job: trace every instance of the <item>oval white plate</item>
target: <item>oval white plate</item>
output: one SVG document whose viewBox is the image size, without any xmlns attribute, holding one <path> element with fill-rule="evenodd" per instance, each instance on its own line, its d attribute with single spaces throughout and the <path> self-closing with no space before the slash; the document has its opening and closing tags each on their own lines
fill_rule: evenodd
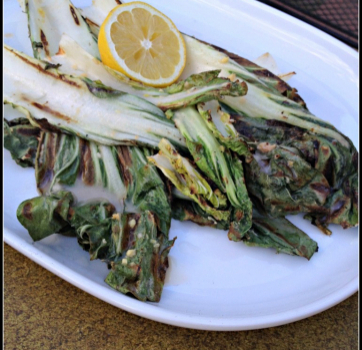
<svg viewBox="0 0 362 350">
<path fill-rule="evenodd" d="M 298 216 L 290 219 L 319 243 L 319 250 L 310 261 L 302 258 L 275 254 L 274 250 L 248 247 L 228 241 L 225 232 L 199 227 L 190 223 L 172 222 L 171 236 L 179 237 L 170 254 L 170 264 L 161 302 L 157 304 L 140 302 L 117 292 L 108 287 L 103 281 L 107 274 L 106 265 L 98 261 L 90 262 L 89 255 L 80 248 L 75 239 L 55 235 L 34 244 L 16 218 L 16 210 L 21 201 L 37 195 L 33 169 L 23 169 L 12 162 L 9 152 L 4 151 L 4 237 L 6 242 L 31 259 L 57 275 L 94 296 L 125 310 L 150 319 L 178 326 L 209 330 L 243 330 L 269 327 L 289 323 L 318 313 L 342 301 L 358 290 L 358 228 L 343 231 L 340 227 L 332 226 L 333 235 L 329 238 Z M 234 52 L 251 60 L 266 52 L 271 52 L 283 72 L 293 71 L 298 72 L 291 82 L 306 101 L 310 110 L 318 116 L 329 120 L 357 145 L 358 137 L 358 57 L 356 52 L 328 35 L 314 28 L 255 1 L 210 1 L 194 0 L 148 1 L 170 17 L 181 31 Z M 4 41 L 14 47 L 31 54 L 26 18 L 15 1 L 5 0 L 4 5 Z M 76 1 L 75 5 L 88 5 L 90 1 Z M 5 108 L 6 117 L 11 117 L 13 111 Z"/>
</svg>

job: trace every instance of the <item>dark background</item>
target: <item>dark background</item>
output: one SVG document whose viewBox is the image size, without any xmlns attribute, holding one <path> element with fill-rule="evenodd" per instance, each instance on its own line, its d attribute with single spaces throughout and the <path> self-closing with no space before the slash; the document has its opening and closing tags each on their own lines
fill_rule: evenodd
<svg viewBox="0 0 362 350">
<path fill-rule="evenodd" d="M 358 0 L 257 0 L 278 9 L 306 22 L 320 29 L 353 47 L 358 49 Z"/>
</svg>

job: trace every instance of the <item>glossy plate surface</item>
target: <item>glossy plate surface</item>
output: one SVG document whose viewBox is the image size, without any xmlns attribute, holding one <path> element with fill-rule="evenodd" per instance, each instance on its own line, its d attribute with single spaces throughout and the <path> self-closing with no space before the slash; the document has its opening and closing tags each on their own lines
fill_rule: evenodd
<svg viewBox="0 0 362 350">
<path fill-rule="evenodd" d="M 107 274 L 107 266 L 99 261 L 89 262 L 89 255 L 80 248 L 75 239 L 54 235 L 34 244 L 25 230 L 18 222 L 15 215 L 17 207 L 22 201 L 37 195 L 33 169 L 22 169 L 11 158 L 9 152 L 4 150 L 4 234 L 5 242 L 55 274 L 96 297 L 125 310 L 150 319 L 178 326 L 209 330 L 243 330 L 270 327 L 288 323 L 308 317 L 335 305 L 356 292 L 358 288 L 358 228 L 345 231 L 338 226 L 332 226 L 333 235 L 329 238 L 298 216 L 290 219 L 319 243 L 319 250 L 310 261 L 302 258 L 276 254 L 273 250 L 249 247 L 229 241 L 223 231 L 199 227 L 190 223 L 173 222 L 170 235 L 178 237 L 170 255 L 170 264 L 161 301 L 157 304 L 140 302 L 114 291 L 103 282 Z M 294 71 L 298 73 L 289 83 L 296 88 L 314 114 L 331 122 L 358 145 L 358 56 L 356 52 L 330 36 L 306 24 L 255 1 L 152 0 L 148 2 L 169 16 L 181 31 L 231 51 L 252 60 L 266 52 L 272 53 L 282 72 Z M 16 1 L 4 0 L 4 42 L 27 53 L 32 54 L 27 32 L 27 20 Z M 14 112 L 5 107 L 5 117 L 12 118 Z M 89 1 L 74 1 L 75 5 L 89 5 Z"/>
</svg>

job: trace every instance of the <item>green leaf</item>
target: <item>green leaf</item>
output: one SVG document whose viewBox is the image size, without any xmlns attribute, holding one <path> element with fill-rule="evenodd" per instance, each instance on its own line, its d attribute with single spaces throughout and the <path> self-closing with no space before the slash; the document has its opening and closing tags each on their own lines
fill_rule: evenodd
<svg viewBox="0 0 362 350">
<path fill-rule="evenodd" d="M 155 214 L 156 219 L 159 224 L 160 229 L 167 237 L 171 223 L 171 211 L 169 197 L 165 185 L 154 166 L 148 163 L 147 156 L 151 155 L 150 150 L 143 148 L 120 146 L 116 150 L 120 164 L 120 170 L 122 174 L 123 180 L 127 189 L 127 200 L 131 202 L 140 212 L 149 211 Z M 126 209 L 127 211 L 127 202 Z"/>
<path fill-rule="evenodd" d="M 72 231 L 67 220 L 67 218 L 69 209 L 74 200 L 71 192 L 61 191 L 50 196 L 42 196 L 23 201 L 19 206 L 17 210 L 17 217 L 20 223 L 28 230 L 29 234 L 34 241 L 38 241 L 54 233 L 60 233 L 65 232 L 69 235 Z"/>
<path fill-rule="evenodd" d="M 160 300 L 165 278 L 165 274 L 168 267 L 168 254 L 176 239 L 169 240 L 162 234 L 158 233 L 157 226 L 154 216 L 148 211 L 141 214 L 126 215 L 125 225 L 122 225 L 122 236 L 128 233 L 128 237 L 123 237 L 125 248 L 121 258 L 114 262 L 111 262 L 111 270 L 105 281 L 113 288 L 124 293 L 132 293 L 137 299 L 145 301 L 148 300 L 156 302 Z"/>
<path fill-rule="evenodd" d="M 38 140 L 40 132 L 40 129 L 31 125 L 28 119 L 22 118 L 11 120 L 9 122 L 5 118 L 3 124 L 4 128 L 4 147 L 10 151 L 12 157 L 16 163 L 23 167 L 33 167 L 35 162 L 35 157 L 38 145 Z"/>
<path fill-rule="evenodd" d="M 276 249 L 277 253 L 281 252 L 287 254 L 300 256 L 309 259 L 313 256 L 314 253 L 318 251 L 318 246 L 316 242 L 286 219 L 284 218 L 271 218 L 262 215 L 254 211 L 253 214 L 253 224 L 251 229 L 246 234 L 243 239 L 243 241 L 246 245 L 253 246 L 257 246 L 267 248 L 272 248 Z"/>
</svg>

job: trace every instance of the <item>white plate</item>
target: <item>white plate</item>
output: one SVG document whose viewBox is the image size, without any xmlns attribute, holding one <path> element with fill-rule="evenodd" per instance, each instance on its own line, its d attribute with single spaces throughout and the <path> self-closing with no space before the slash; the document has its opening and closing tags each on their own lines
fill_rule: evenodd
<svg viewBox="0 0 362 350">
<path fill-rule="evenodd" d="M 75 239 L 55 235 L 34 244 L 16 218 L 16 209 L 21 201 L 36 195 L 33 169 L 22 169 L 12 161 L 9 152 L 4 151 L 4 240 L 17 250 L 55 274 L 96 297 L 125 310 L 150 319 L 178 326 L 209 330 L 245 330 L 275 326 L 299 320 L 320 312 L 342 301 L 358 290 L 358 228 L 343 231 L 340 227 L 332 226 L 333 235 L 329 238 L 298 216 L 290 219 L 319 243 L 319 250 L 310 261 L 302 258 L 275 254 L 272 249 L 253 248 L 229 241 L 224 232 L 200 227 L 190 223 L 172 222 L 171 236 L 179 237 L 170 253 L 170 266 L 160 304 L 143 303 L 114 291 L 103 282 L 107 274 L 106 265 L 98 261 L 90 262 L 89 255 L 80 248 Z M 181 31 L 251 59 L 269 51 L 274 56 L 282 71 L 297 71 L 291 83 L 306 101 L 310 110 L 318 116 L 330 120 L 357 145 L 358 137 L 358 57 L 356 52 L 340 42 L 314 28 L 255 1 L 211 1 L 193 0 L 148 1 L 169 16 Z M 26 17 L 21 11 L 16 1 L 6 0 L 4 4 L 4 42 L 31 54 L 31 47 L 28 39 Z M 10 117 L 10 111 L 6 109 L 6 115 Z"/>
</svg>

